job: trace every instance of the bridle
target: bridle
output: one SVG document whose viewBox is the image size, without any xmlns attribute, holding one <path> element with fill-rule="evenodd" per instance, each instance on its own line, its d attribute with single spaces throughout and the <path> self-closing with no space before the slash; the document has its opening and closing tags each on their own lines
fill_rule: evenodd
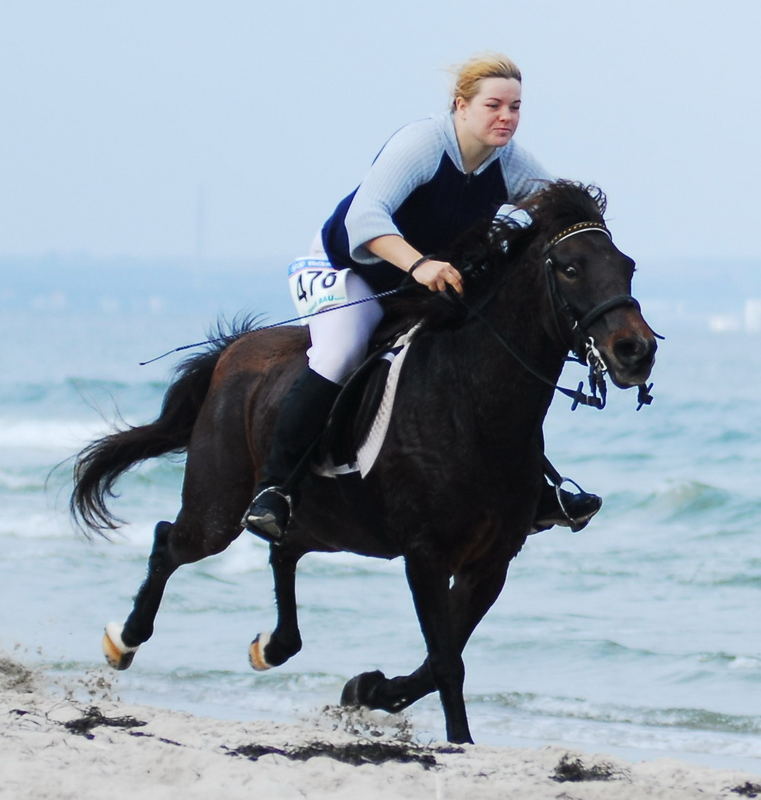
<svg viewBox="0 0 761 800">
<path fill-rule="evenodd" d="M 559 340 L 567 351 L 572 351 L 577 358 L 569 359 L 589 366 L 589 380 L 591 395 L 583 393 L 583 380 L 575 390 L 561 387 L 538 372 L 521 357 L 504 337 L 481 312 L 485 302 L 476 307 L 467 306 L 469 313 L 479 318 L 496 338 L 527 371 L 540 380 L 573 400 L 571 410 L 575 410 L 580 404 L 600 409 L 605 408 L 607 389 L 604 377 L 607 371 L 607 367 L 588 330 L 590 326 L 616 308 L 630 306 L 640 310 L 640 303 L 631 295 L 617 295 L 600 303 L 582 315 L 574 311 L 558 288 L 552 252 L 558 244 L 576 235 L 589 232 L 605 233 L 612 242 L 612 235 L 604 223 L 588 221 L 577 223 L 561 231 L 549 240 L 543 250 L 544 267 L 554 324 Z M 637 411 L 652 402 L 651 385 L 639 384 Z M 571 344 L 561 330 L 560 321 L 561 314 L 568 320 L 572 336 Z"/>
<path fill-rule="evenodd" d="M 590 341 L 594 347 L 593 338 L 588 333 L 589 327 L 613 309 L 630 306 L 640 310 L 640 303 L 631 295 L 618 295 L 603 301 L 581 316 L 574 311 L 559 291 L 555 274 L 552 252 L 558 244 L 578 234 L 597 231 L 604 234 L 612 241 L 612 235 L 604 224 L 596 222 L 581 222 L 568 227 L 550 239 L 543 251 L 545 273 L 555 326 L 560 340 L 565 341 L 558 322 L 559 315 L 563 314 L 568 320 L 573 339 L 568 348 L 574 352 L 580 360 L 584 359 L 589 348 Z"/>
</svg>

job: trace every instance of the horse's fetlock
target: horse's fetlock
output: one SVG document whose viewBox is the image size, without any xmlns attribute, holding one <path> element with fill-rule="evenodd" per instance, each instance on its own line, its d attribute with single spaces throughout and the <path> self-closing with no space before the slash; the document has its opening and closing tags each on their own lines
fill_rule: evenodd
<svg viewBox="0 0 761 800">
<path fill-rule="evenodd" d="M 128 647 L 138 647 L 150 638 L 153 632 L 152 627 L 138 631 L 134 629 L 130 629 L 126 623 L 121 634 L 122 642 Z"/>
<path fill-rule="evenodd" d="M 274 633 L 263 649 L 263 653 L 267 663 L 273 666 L 280 666 L 302 649 L 302 641 L 300 635 L 285 638 Z"/>
</svg>

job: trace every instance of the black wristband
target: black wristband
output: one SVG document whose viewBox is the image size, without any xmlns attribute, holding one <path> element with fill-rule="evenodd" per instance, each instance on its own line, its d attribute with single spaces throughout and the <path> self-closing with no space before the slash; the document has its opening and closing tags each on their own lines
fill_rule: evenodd
<svg viewBox="0 0 761 800">
<path fill-rule="evenodd" d="M 407 275 L 412 275 L 415 270 L 424 263 L 432 259 L 432 256 L 428 255 L 423 255 L 413 263 L 407 271 Z"/>
</svg>

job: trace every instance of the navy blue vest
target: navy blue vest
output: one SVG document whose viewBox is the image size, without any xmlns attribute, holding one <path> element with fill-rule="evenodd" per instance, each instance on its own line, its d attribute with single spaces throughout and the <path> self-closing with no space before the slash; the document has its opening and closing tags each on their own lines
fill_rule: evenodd
<svg viewBox="0 0 761 800">
<path fill-rule="evenodd" d="M 430 181 L 416 188 L 406 199 L 392 216 L 392 220 L 406 241 L 423 254 L 437 254 L 479 221 L 493 218 L 500 206 L 509 201 L 507 191 L 498 158 L 479 174 L 463 174 L 444 152 L 437 169 Z M 378 292 L 398 286 L 405 274 L 387 261 L 369 265 L 358 264 L 351 257 L 345 221 L 346 215 L 356 193 L 356 189 L 341 201 L 322 229 L 322 239 L 328 258 L 335 267 L 350 267 L 359 274 Z"/>
</svg>

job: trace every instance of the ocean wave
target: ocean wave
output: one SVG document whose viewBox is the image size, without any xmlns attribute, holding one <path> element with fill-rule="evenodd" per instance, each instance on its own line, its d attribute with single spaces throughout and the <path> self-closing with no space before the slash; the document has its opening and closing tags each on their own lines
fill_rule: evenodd
<svg viewBox="0 0 761 800">
<path fill-rule="evenodd" d="M 90 441 L 111 432 L 104 429 L 102 421 L 90 422 L 79 420 L 50 418 L 50 412 L 43 417 L 20 418 L 16 417 L 0 417 L 0 448 L 6 451 L 36 449 L 34 450 L 74 452 Z"/>
<path fill-rule="evenodd" d="M 152 380 L 133 382 L 71 378 L 59 381 L 0 383 L 0 405 L 10 409 L 38 409 L 42 412 L 65 409 L 69 413 L 73 412 L 80 416 L 101 415 L 107 418 L 118 416 L 120 408 L 151 407 L 157 411 L 168 383 Z"/>
<path fill-rule="evenodd" d="M 16 494 L 24 494 L 42 491 L 46 485 L 45 477 L 40 469 L 26 470 L 21 470 L 17 472 L 12 472 L 4 469 L 0 469 L 0 492 L 6 492 Z"/>
<path fill-rule="evenodd" d="M 508 692 L 469 696 L 468 703 L 476 704 L 497 705 L 507 709 L 540 716 L 664 728 L 676 728 L 727 733 L 756 735 L 761 733 L 761 716 L 729 714 L 700 708 L 655 708 L 617 704 L 595 703 L 586 699 L 560 696 L 546 696 L 530 693 Z"/>
<path fill-rule="evenodd" d="M 717 652 L 713 653 L 700 653 L 695 656 L 699 662 L 720 664 L 734 670 L 757 672 L 761 677 L 761 657 L 734 654 L 723 652 Z"/>
<path fill-rule="evenodd" d="M 696 480 L 685 480 L 641 496 L 634 506 L 656 514 L 668 521 L 675 521 L 687 517 L 697 517 L 716 510 L 724 510 L 743 498 L 723 488 Z"/>
</svg>

